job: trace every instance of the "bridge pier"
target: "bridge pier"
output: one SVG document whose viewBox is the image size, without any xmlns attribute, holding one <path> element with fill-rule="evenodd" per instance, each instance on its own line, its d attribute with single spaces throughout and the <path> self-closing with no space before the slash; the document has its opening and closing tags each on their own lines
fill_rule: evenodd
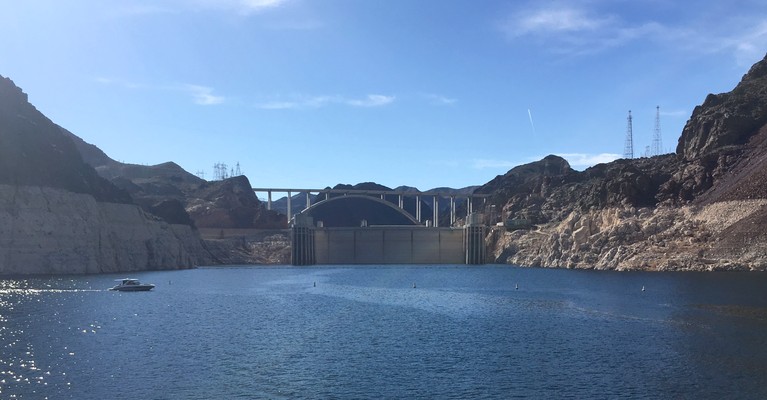
<svg viewBox="0 0 767 400">
<path fill-rule="evenodd" d="M 416 220 L 420 223 L 422 222 L 421 217 L 421 205 L 420 196 L 418 195 L 415 196 L 416 202 Z"/>
<path fill-rule="evenodd" d="M 456 211 L 455 196 L 450 196 L 450 226 L 453 226 L 455 223 L 456 215 Z"/>
</svg>

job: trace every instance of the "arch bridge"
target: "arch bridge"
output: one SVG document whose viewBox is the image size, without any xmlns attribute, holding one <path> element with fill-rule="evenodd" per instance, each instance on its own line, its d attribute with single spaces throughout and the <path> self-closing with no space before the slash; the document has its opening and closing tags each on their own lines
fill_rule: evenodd
<svg viewBox="0 0 767 400">
<path fill-rule="evenodd" d="M 456 223 L 456 209 L 460 201 L 466 203 L 467 215 L 473 214 L 476 203 L 481 201 L 481 206 L 485 203 L 490 194 L 459 194 L 453 191 L 407 191 L 383 190 L 335 189 L 253 188 L 254 193 L 267 193 L 267 209 L 272 211 L 273 203 L 273 193 L 285 193 L 287 201 L 287 219 L 289 223 L 293 218 L 292 202 L 294 195 L 305 195 L 305 210 L 313 206 L 312 199 L 313 195 L 321 199 L 314 202 L 315 204 L 324 200 L 329 200 L 332 195 L 343 196 L 374 196 L 388 202 L 390 198 L 396 198 L 398 202 L 394 203 L 402 212 L 408 215 L 420 224 L 424 223 L 424 216 L 422 212 L 422 202 L 431 200 L 432 215 L 430 220 L 434 227 L 439 227 L 439 199 L 448 199 L 450 207 L 450 217 L 449 221 L 451 226 Z M 405 198 L 415 198 L 415 216 L 405 209 Z"/>
<path fill-rule="evenodd" d="M 474 213 L 475 202 L 481 201 L 483 206 L 489 196 L 485 194 L 459 194 L 452 191 L 405 191 L 383 190 L 253 188 L 254 193 L 267 193 L 267 208 L 271 210 L 273 205 L 273 193 L 287 193 L 287 217 L 291 227 L 291 261 L 293 265 L 334 264 L 484 264 L 486 252 L 484 240 L 486 231 L 481 215 Z M 376 206 L 400 217 L 381 219 L 386 221 L 399 219 L 402 223 L 391 225 L 379 222 L 369 227 L 365 218 L 356 225 L 347 223 L 327 227 L 320 223 L 315 224 L 311 213 L 324 205 L 335 204 L 344 212 L 353 213 L 353 207 L 347 205 L 360 200 L 372 208 Z M 450 224 L 446 227 L 439 227 L 439 199 L 449 200 Z M 457 204 L 465 200 L 467 213 L 463 227 L 455 227 Z M 293 216 L 293 194 L 305 194 L 306 204 L 302 211 Z M 431 198 L 432 218 L 423 223 L 422 202 L 428 205 Z M 415 198 L 414 216 L 405 208 L 405 200 Z"/>
</svg>

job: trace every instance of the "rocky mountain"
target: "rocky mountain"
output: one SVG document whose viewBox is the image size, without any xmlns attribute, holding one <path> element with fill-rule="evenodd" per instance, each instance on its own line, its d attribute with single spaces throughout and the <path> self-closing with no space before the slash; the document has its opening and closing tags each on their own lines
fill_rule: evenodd
<svg viewBox="0 0 767 400">
<path fill-rule="evenodd" d="M 767 204 L 767 64 L 766 59 L 754 65 L 732 92 L 708 96 L 702 105 L 695 108 L 683 131 L 675 154 L 601 164 L 580 172 L 572 170 L 563 159 L 552 155 L 537 162 L 515 168 L 478 189 L 482 193 L 492 193 L 491 204 L 503 210 L 505 218 L 530 221 L 531 229 L 494 230 L 488 239 L 496 261 L 523 265 L 576 268 L 671 270 L 747 269 L 752 270 L 767 269 Z"/>
<path fill-rule="evenodd" d="M 27 95 L 8 78 L 0 77 L 0 274 L 79 273 L 85 273 L 187 268 L 209 261 L 209 254 L 202 246 L 198 234 L 188 225 L 170 224 L 160 220 L 133 204 L 129 194 L 101 177 L 82 159 L 73 142 L 62 129 L 47 118 L 28 102 Z"/>
<path fill-rule="evenodd" d="M 0 77 L 0 184 L 16 185 L 42 186 L 62 189 L 76 193 L 90 194 L 99 201 L 131 203 L 130 196 L 101 178 L 82 160 L 71 141 L 61 133 L 61 129 L 30 104 L 26 94 L 8 78 Z"/>
<path fill-rule="evenodd" d="M 126 192 L 144 209 L 170 222 L 191 224 L 200 229 L 248 229 L 265 228 L 270 229 L 287 227 L 285 217 L 273 211 L 268 211 L 256 196 L 248 179 L 244 176 L 237 176 L 218 181 L 207 181 L 188 172 L 178 165 L 172 162 L 149 166 L 123 163 L 115 161 L 97 147 L 84 141 L 70 132 L 65 131 L 75 143 L 84 160 L 96 170 L 98 174 Z"/>
<path fill-rule="evenodd" d="M 690 161 L 710 155 L 718 155 L 724 150 L 746 144 L 756 132 L 767 123 L 767 64 L 763 60 L 754 65 L 731 92 L 720 94 L 709 94 L 703 103 L 695 108 L 690 119 L 683 130 L 677 146 L 676 153 L 686 160 Z"/>
</svg>

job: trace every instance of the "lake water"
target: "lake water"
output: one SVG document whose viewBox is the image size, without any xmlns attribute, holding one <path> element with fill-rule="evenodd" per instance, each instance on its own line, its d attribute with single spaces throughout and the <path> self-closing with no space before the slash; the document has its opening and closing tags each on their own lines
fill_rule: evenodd
<svg viewBox="0 0 767 400">
<path fill-rule="evenodd" d="M 125 293 L 106 291 L 120 275 L 65 276 L 0 280 L 0 398 L 58 399 L 367 398 L 733 398 L 767 398 L 767 275 L 758 273 L 628 273 L 517 268 L 506 266 L 392 266 L 326 267 L 221 267 L 179 271 L 148 272 L 130 275 L 158 286 L 151 292 Z"/>
</svg>

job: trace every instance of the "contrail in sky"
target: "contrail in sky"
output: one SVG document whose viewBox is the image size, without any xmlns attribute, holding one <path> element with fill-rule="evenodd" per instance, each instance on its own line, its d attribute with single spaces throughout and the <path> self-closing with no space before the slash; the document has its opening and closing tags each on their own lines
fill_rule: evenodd
<svg viewBox="0 0 767 400">
<path fill-rule="evenodd" d="M 528 107 L 528 113 L 530 121 L 530 122 L 534 135 L 537 135 L 535 129 L 533 121 L 533 117 L 532 116 L 531 111 Z"/>
</svg>

